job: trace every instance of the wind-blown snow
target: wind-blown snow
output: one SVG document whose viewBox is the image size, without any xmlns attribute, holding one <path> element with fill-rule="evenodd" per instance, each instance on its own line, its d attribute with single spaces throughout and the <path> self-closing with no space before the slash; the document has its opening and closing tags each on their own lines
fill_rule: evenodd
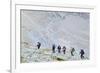
<svg viewBox="0 0 100 73">
<path fill-rule="evenodd" d="M 64 56 L 64 60 L 80 60 L 79 53 L 80 49 L 84 49 L 85 53 L 85 54 L 86 59 L 89 59 L 89 13 L 77 12 L 67 12 L 49 11 L 45 11 L 27 10 L 21 10 L 21 58 L 24 58 L 25 60 L 25 62 L 36 62 L 47 61 L 53 61 L 55 60 L 51 57 L 53 56 L 54 58 L 54 53 L 53 55 L 51 49 L 52 48 L 52 44 L 61 45 L 62 47 L 65 46 L 67 47 L 67 51 L 69 51 L 66 55 L 59 55 L 62 59 Z M 74 47 L 76 51 L 76 56 L 75 56 L 72 58 L 70 54 L 70 48 Z M 39 51 L 36 47 L 37 42 L 41 42 L 41 48 Z M 55 56 L 59 57 L 58 56 L 58 53 L 56 53 Z M 45 55 L 45 52 L 47 52 L 48 55 Z M 29 54 L 32 57 L 28 58 Z M 49 49 L 49 51 L 47 51 L 45 50 Z"/>
</svg>

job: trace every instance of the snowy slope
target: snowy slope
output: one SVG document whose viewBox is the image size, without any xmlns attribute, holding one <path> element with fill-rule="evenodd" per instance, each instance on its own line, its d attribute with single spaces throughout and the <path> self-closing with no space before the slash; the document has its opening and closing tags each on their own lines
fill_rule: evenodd
<svg viewBox="0 0 100 73">
<path fill-rule="evenodd" d="M 71 57 L 69 52 L 65 55 L 59 55 L 63 58 L 65 56 L 64 60 L 79 60 L 79 53 L 80 49 L 84 49 L 86 54 L 85 55 L 86 58 L 89 58 L 89 13 L 85 13 L 79 12 L 81 13 L 73 12 L 60 12 L 42 11 L 34 11 L 22 10 L 21 13 L 21 45 L 22 45 L 21 50 L 22 57 L 27 58 L 29 57 L 25 56 L 31 54 L 32 57 L 27 60 L 27 62 L 35 62 L 35 60 L 38 61 L 48 61 L 48 58 L 51 62 L 52 60 L 55 61 L 50 57 L 53 55 L 51 50 L 52 46 L 52 44 L 60 45 L 62 46 L 66 46 L 68 51 L 70 51 L 70 48 L 73 47 L 76 49 L 76 53 L 77 55 L 72 58 Z M 42 44 L 41 48 L 40 50 L 36 50 L 36 46 L 37 42 L 41 42 Z M 48 54 L 50 55 L 45 55 L 45 53 L 44 52 L 48 49 L 49 49 Z M 40 57 L 46 59 L 42 59 L 38 60 L 36 60 L 40 58 Z M 57 52 L 56 55 L 57 56 L 58 56 Z M 30 53 L 25 53 L 28 52 Z"/>
</svg>

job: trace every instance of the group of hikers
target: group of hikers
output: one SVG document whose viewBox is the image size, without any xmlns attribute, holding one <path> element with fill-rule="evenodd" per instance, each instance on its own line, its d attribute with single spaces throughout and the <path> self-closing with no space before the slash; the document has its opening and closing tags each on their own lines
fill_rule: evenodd
<svg viewBox="0 0 100 73">
<path fill-rule="evenodd" d="M 57 50 L 58 48 L 58 53 L 61 53 L 61 48 L 62 50 L 62 51 L 65 55 L 66 51 L 66 47 L 64 45 L 62 49 L 60 45 L 58 45 Z M 52 46 L 52 50 L 54 54 L 56 51 L 55 52 L 56 48 L 55 44 L 53 44 Z"/>
<path fill-rule="evenodd" d="M 57 46 L 58 53 L 61 53 L 62 50 L 63 54 L 66 54 L 66 47 L 64 46 L 63 45 L 62 49 L 60 45 Z M 84 57 L 85 52 L 84 51 L 82 48 L 80 51 L 80 56 L 82 60 Z M 75 49 L 73 47 L 70 52 L 72 57 L 73 56 L 74 56 Z M 56 48 L 55 44 L 53 44 L 52 47 L 52 52 L 55 53 L 56 51 L 55 52 Z"/>
<path fill-rule="evenodd" d="M 56 48 L 58 52 L 59 53 L 63 52 L 63 54 L 66 54 L 66 47 L 64 46 L 63 45 L 62 49 L 60 45 L 56 46 L 54 43 L 52 46 L 52 52 L 55 53 L 56 53 Z M 80 58 L 83 59 L 84 59 L 84 55 L 85 53 L 83 49 L 81 49 L 80 52 Z M 73 55 L 74 57 L 75 48 L 72 48 L 70 52 L 72 57 Z M 41 43 L 39 42 L 37 42 L 37 48 L 40 49 L 41 45 Z"/>
</svg>

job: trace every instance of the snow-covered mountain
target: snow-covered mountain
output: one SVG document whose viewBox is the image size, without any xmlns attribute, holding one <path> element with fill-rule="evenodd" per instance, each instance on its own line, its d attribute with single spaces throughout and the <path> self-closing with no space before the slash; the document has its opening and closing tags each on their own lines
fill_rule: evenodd
<svg viewBox="0 0 100 73">
<path fill-rule="evenodd" d="M 25 51 L 32 50 L 28 53 L 32 52 L 35 52 L 35 54 L 33 53 L 32 56 L 40 53 L 38 52 L 36 53 L 34 49 L 36 49 L 36 46 L 37 42 L 41 42 L 41 50 L 43 47 L 44 51 L 48 49 L 51 51 L 52 45 L 52 44 L 61 45 L 62 47 L 65 46 L 67 47 L 67 50 L 70 50 L 70 48 L 74 47 L 77 53 L 79 53 L 80 49 L 84 49 L 85 53 L 85 57 L 89 59 L 89 29 L 90 31 L 89 26 L 89 13 L 77 12 L 68 12 L 48 11 L 44 11 L 28 10 L 21 10 L 21 45 L 22 45 L 21 49 L 21 53 L 24 57 L 26 53 L 23 52 Z M 67 58 L 66 56 L 66 60 L 72 60 L 72 58 L 68 59 Z M 74 60 L 78 60 L 79 58 L 78 59 L 76 58 L 78 57 L 74 58 Z M 35 57 L 38 58 L 43 54 L 45 53 L 42 53 L 39 57 Z M 26 62 L 30 62 L 33 60 L 30 60 Z M 52 55 L 52 51 L 51 53 L 50 51 L 51 55 Z M 42 57 L 45 56 L 44 54 Z M 34 56 L 33 59 L 35 58 Z M 46 57 L 44 60 L 45 61 Z"/>
</svg>

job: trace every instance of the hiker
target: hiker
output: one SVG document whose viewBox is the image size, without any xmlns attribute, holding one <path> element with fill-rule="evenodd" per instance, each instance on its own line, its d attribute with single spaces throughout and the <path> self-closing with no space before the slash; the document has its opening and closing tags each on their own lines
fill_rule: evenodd
<svg viewBox="0 0 100 73">
<path fill-rule="evenodd" d="M 62 49 L 63 49 L 63 53 L 64 55 L 66 51 L 66 47 L 64 45 Z"/>
<path fill-rule="evenodd" d="M 39 43 L 38 41 L 37 44 L 38 49 L 40 49 L 41 45 L 40 41 Z"/>
<path fill-rule="evenodd" d="M 58 49 L 58 53 L 61 53 L 61 46 L 59 45 L 57 49 Z"/>
<path fill-rule="evenodd" d="M 84 57 L 85 52 L 83 51 L 85 50 L 81 49 L 80 54 L 81 59 L 85 58 Z"/>
<path fill-rule="evenodd" d="M 56 47 L 54 43 L 52 46 L 52 50 L 54 54 L 55 53 L 55 49 Z"/>
<path fill-rule="evenodd" d="M 71 50 L 71 56 L 74 56 L 75 49 L 73 47 Z"/>
</svg>

